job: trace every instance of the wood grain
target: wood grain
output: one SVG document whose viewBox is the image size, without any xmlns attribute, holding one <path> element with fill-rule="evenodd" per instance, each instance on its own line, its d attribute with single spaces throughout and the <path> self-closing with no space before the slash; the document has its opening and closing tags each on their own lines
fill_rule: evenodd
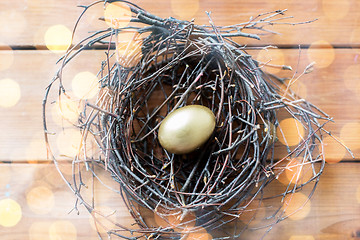
<svg viewBox="0 0 360 240">
<path fill-rule="evenodd" d="M 28 51 L 13 51 L 14 60 L 12 65 L 6 70 L 1 71 L 0 79 L 11 78 L 20 85 L 21 95 L 20 101 L 13 107 L 9 108 L 0 107 L 0 128 L 2 133 L 0 137 L 0 161 L 30 161 L 46 159 L 46 152 L 43 147 L 42 120 L 42 110 L 41 106 L 46 87 L 56 72 L 59 66 L 55 64 L 59 56 L 48 51 L 30 50 Z M 359 75 L 356 75 L 356 71 L 349 74 L 345 73 L 350 66 L 360 67 L 357 50 L 347 49 L 334 49 L 335 59 L 327 68 L 315 68 L 313 72 L 302 77 L 296 82 L 300 87 L 301 95 L 314 104 L 318 106 L 328 114 L 333 117 L 336 123 L 330 123 L 327 128 L 336 136 L 340 136 L 341 130 L 346 124 L 359 122 L 360 108 L 356 107 L 360 100 Z M 84 51 L 64 72 L 64 84 L 68 91 L 72 91 L 71 81 L 78 72 L 89 71 L 96 74 L 105 55 L 103 50 Z M 299 58 L 299 51 L 291 49 L 281 49 L 282 53 L 285 57 L 285 63 L 293 67 L 294 71 L 285 74 L 292 76 L 297 68 L 300 74 L 312 60 L 307 57 L 307 50 L 302 50 Z M 344 141 L 351 146 L 356 156 L 359 156 L 360 150 L 358 143 L 360 137 L 350 132 L 345 137 Z M 63 124 L 55 124 L 53 118 L 57 116 L 51 109 L 54 104 L 49 104 L 48 115 L 50 123 L 50 131 L 58 132 Z M 8 51 L 0 51 L 0 59 L 10 55 Z M 56 100 L 57 90 L 52 91 L 51 101 Z M 326 56 L 328 50 L 322 50 L 318 54 Z M 342 157 L 348 159 L 352 157 L 348 154 Z M 360 131 L 356 126 L 353 133 Z M 257 53 L 253 52 L 255 58 Z M 339 157 L 336 155 L 329 157 Z"/>
<path fill-rule="evenodd" d="M 270 51 L 266 55 L 276 63 L 280 59 L 295 70 L 286 76 L 293 75 L 297 69 L 297 76 L 313 61 L 317 62 L 312 73 L 302 76 L 293 86 L 299 94 L 319 107 L 334 118 L 335 124 L 329 123 L 326 128 L 353 149 L 356 161 L 352 161 L 351 156 L 332 142 L 326 142 L 326 155 L 333 163 L 343 159 L 343 163 L 327 164 L 316 191 L 309 204 L 305 206 L 302 212 L 310 211 L 303 219 L 297 220 L 288 219 L 276 225 L 264 239 L 295 240 L 300 239 L 319 240 L 360 239 L 360 166 L 358 161 L 360 154 L 360 110 L 358 106 L 360 102 L 360 27 L 360 2 L 356 0 L 270 0 L 233 0 L 213 1 L 179 0 L 133 0 L 132 2 L 154 14 L 163 18 L 174 17 L 181 19 L 195 19 L 196 24 L 208 24 L 209 20 L 204 11 L 211 11 L 211 17 L 216 25 L 229 25 L 248 21 L 251 16 L 270 11 L 281 9 L 288 9 L 286 16 L 295 16 L 288 22 L 298 22 L 319 19 L 311 24 L 292 26 L 287 24 L 270 26 L 267 29 L 281 33 L 276 35 L 261 36 L 261 41 L 242 38 L 235 40 L 242 44 L 257 45 L 280 45 L 280 51 Z M 60 24 L 71 30 L 82 9 L 75 6 L 91 4 L 93 0 L 17 0 L 0 2 L 0 80 L 10 79 L 19 85 L 21 99 L 12 107 L 0 107 L 0 201 L 11 198 L 21 206 L 22 218 L 15 226 L 5 227 L 0 224 L 0 240 L 24 239 L 35 240 L 41 239 L 92 240 L 99 239 L 91 223 L 90 215 L 83 206 L 79 206 L 79 215 L 74 211 L 75 197 L 61 178 L 54 165 L 48 161 L 44 143 L 41 106 L 46 87 L 59 67 L 56 63 L 60 56 L 47 50 L 44 39 L 45 34 L 49 27 Z M 111 215 L 120 223 L 127 225 L 133 223 L 119 195 L 95 181 L 94 189 L 95 195 L 94 203 L 106 214 Z M 77 73 L 85 71 L 96 73 L 104 56 L 104 50 L 86 51 L 64 71 L 66 89 L 72 91 L 71 81 Z M 88 12 L 79 26 L 74 39 L 78 41 L 88 35 L 89 31 L 106 28 L 105 24 L 97 19 L 103 15 L 103 10 L 100 4 Z M 66 123 L 57 121 L 58 117 L 51 108 L 56 104 L 50 104 L 48 113 L 50 130 L 58 132 L 69 127 Z M 261 239 L 265 230 L 247 231 L 241 239 Z M 101 179 L 114 190 L 119 188 L 105 172 L 99 172 Z M 71 178 L 71 167 L 64 160 L 59 167 L 64 173 L 65 178 Z M 279 182 L 275 182 L 267 189 L 271 192 L 278 192 L 285 187 Z M 51 144 L 55 154 L 59 155 L 57 135 L 53 135 Z M 83 195 L 91 203 L 92 188 L 84 189 Z M 92 179 L 84 172 L 84 182 L 90 186 Z M 267 203 L 266 207 L 279 204 L 279 198 Z M 56 92 L 52 92 L 51 99 L 56 100 Z M 251 51 L 252 56 L 257 57 L 258 52 Z M 2 216 L 0 210 L 0 223 L 4 223 Z M 267 221 L 261 221 L 256 224 L 267 223 Z M 275 73 L 283 76 L 287 73 Z M 176 2 L 181 3 L 174 8 Z M 299 45 L 303 48 L 300 52 Z M 10 164 L 3 162 L 15 162 Z"/>
<path fill-rule="evenodd" d="M 280 0 L 265 1 L 261 0 L 246 1 L 242 0 L 204 1 L 183 1 L 175 0 L 171 1 L 163 0 L 156 1 L 156 5 L 153 0 L 134 0 L 132 2 L 160 17 L 165 18 L 170 16 L 188 20 L 195 18 L 197 24 L 208 24 L 209 20 L 204 11 L 210 12 L 215 25 L 230 25 L 248 21 L 251 16 L 255 16 L 261 13 L 282 9 L 288 9 L 287 16 L 294 16 L 294 19 L 284 20 L 282 22 L 301 22 L 318 19 L 315 23 L 295 26 L 285 25 L 279 25 L 269 26 L 269 30 L 280 32 L 280 35 L 263 36 L 261 42 L 247 39 L 239 39 L 239 42 L 250 44 L 271 44 L 288 45 L 309 44 L 319 40 L 326 40 L 332 44 L 344 46 L 353 45 L 359 46 L 359 30 L 358 26 L 360 5 L 357 0 L 347 0 L 343 1 L 329 0 L 325 1 L 319 0 L 290 1 Z M 49 0 L 17 0 L 15 1 L 1 1 L 0 6 L 0 23 L 2 27 L 0 31 L 2 44 L 14 46 L 44 46 L 44 33 L 51 26 L 59 24 L 64 25 L 71 30 L 82 10 L 78 5 L 86 5 L 93 2 L 92 0 L 65 0 L 61 1 Z M 95 20 L 102 15 L 102 9 L 100 5 L 84 17 L 84 22 L 79 27 L 79 33 L 75 40 L 81 39 L 88 32 L 100 27 L 99 23 L 93 24 Z M 181 4 L 176 5 L 176 1 Z M 106 27 L 102 24 L 101 28 Z"/>
<path fill-rule="evenodd" d="M 69 213 L 75 205 L 75 197 L 61 179 L 53 164 L 0 164 L 1 177 L 0 194 L 1 198 L 11 198 L 21 205 L 22 213 L 22 218 L 15 226 L 7 228 L 0 225 L 1 240 L 20 239 L 51 239 L 48 234 L 53 234 L 56 226 L 68 226 L 67 230 L 63 230 L 57 233 L 58 239 L 97 239 L 95 232 L 90 223 L 90 215 L 83 207 L 79 206 L 80 216 L 73 212 Z M 353 163 L 338 163 L 340 164 L 327 165 L 315 195 L 310 199 L 311 211 L 302 219 L 296 220 L 288 219 L 277 224 L 264 239 L 272 239 L 287 240 L 296 237 L 313 236 L 309 239 L 354 239 L 360 228 L 359 224 L 360 202 L 360 165 Z M 117 221 L 131 223 L 132 221 L 122 201 L 118 195 L 97 182 L 95 186 L 95 206 L 101 206 L 104 212 L 110 208 L 116 211 Z M 265 231 L 260 230 L 247 232 L 242 239 L 259 239 Z M 99 177 L 109 186 L 116 189 L 116 185 L 103 171 Z M 268 190 L 276 192 L 281 185 L 275 184 Z M 69 177 L 69 172 L 64 164 L 65 177 Z M 85 173 L 84 178 L 85 183 L 89 184 L 88 178 Z M 34 194 L 40 189 L 43 194 L 39 195 Z M 91 196 L 84 193 L 85 198 Z M 272 204 L 268 202 L 267 209 Z M 75 233 L 71 226 L 75 227 Z"/>
</svg>

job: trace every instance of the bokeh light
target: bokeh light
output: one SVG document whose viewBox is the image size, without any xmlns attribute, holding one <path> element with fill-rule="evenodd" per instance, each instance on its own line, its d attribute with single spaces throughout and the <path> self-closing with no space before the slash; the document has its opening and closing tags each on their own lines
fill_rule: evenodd
<svg viewBox="0 0 360 240">
<path fill-rule="evenodd" d="M 172 11 L 179 19 L 184 20 L 191 20 L 195 15 L 199 9 L 199 0 L 171 0 L 171 7 Z"/>
<path fill-rule="evenodd" d="M 88 8 L 84 16 L 87 24 L 87 28 L 90 25 L 96 29 L 104 29 L 107 25 L 105 21 L 100 20 L 103 16 L 104 18 L 104 5 L 102 4 L 96 4 L 89 8 Z"/>
<path fill-rule="evenodd" d="M 142 56 L 141 45 L 142 47 L 142 39 L 141 39 L 139 34 L 135 32 L 122 32 L 122 33 L 118 35 L 117 46 L 117 59 L 120 65 L 121 65 L 125 67 L 130 67 L 134 66 L 138 63 Z"/>
<path fill-rule="evenodd" d="M 315 62 L 315 67 L 318 68 L 325 68 L 329 66 L 334 62 L 335 58 L 335 51 L 331 44 L 324 40 L 320 40 L 312 43 L 307 51 L 307 56 L 310 62 Z"/>
<path fill-rule="evenodd" d="M 351 91 L 355 91 L 357 86 L 360 82 L 360 64 L 353 64 L 355 65 L 351 65 L 346 68 L 343 75 L 343 80 L 346 88 Z"/>
<path fill-rule="evenodd" d="M 34 213 L 43 215 L 48 213 L 53 209 L 54 205 L 54 195 L 53 193 L 48 187 L 44 186 L 39 186 L 32 188 L 26 195 L 26 200 L 29 207 Z"/>
<path fill-rule="evenodd" d="M 8 198 L 0 200 L 0 224 L 4 227 L 12 227 L 18 224 L 22 217 L 22 210 L 20 205 L 15 200 Z"/>
<path fill-rule="evenodd" d="M 300 158 L 295 158 L 290 160 L 286 165 L 284 168 L 284 172 L 279 176 L 278 180 L 285 185 L 292 184 L 301 184 L 306 182 L 310 180 L 313 176 L 313 172 L 312 165 L 307 163 L 303 163 L 303 159 L 299 157 Z"/>
<path fill-rule="evenodd" d="M 311 211 L 311 203 L 309 199 L 308 201 L 308 196 L 300 192 L 296 192 L 298 193 L 289 194 L 285 197 L 283 206 L 285 211 L 285 213 L 290 219 L 295 220 L 299 220 L 303 219 L 308 216 Z"/>
<path fill-rule="evenodd" d="M 74 95 L 80 99 L 87 99 L 92 98 L 96 95 L 98 91 L 99 81 L 96 75 L 90 72 L 86 71 L 82 72 L 80 72 L 76 74 L 72 81 L 72 88 Z"/>
<path fill-rule="evenodd" d="M 132 17 L 132 13 L 130 8 L 127 4 L 120 2 L 115 2 L 107 5 L 104 12 L 105 21 L 107 25 L 115 29 L 123 28 L 127 26 L 130 22 Z"/>
<path fill-rule="evenodd" d="M 66 51 L 71 44 L 72 40 L 72 33 L 66 26 L 59 24 L 58 25 L 54 25 L 48 28 L 44 36 L 44 40 L 47 48 L 51 51 L 55 53 L 62 53 Z"/>
<path fill-rule="evenodd" d="M 314 236 L 310 235 L 294 235 L 290 237 L 289 240 L 315 240 Z"/>
<path fill-rule="evenodd" d="M 331 164 L 333 163 L 337 163 L 342 160 L 343 160 L 347 152 L 344 146 L 343 146 L 331 136 L 326 136 L 325 138 L 324 136 L 323 142 L 324 154 L 326 162 Z M 337 140 L 338 138 L 340 142 L 340 140 L 338 137 Z"/>
<path fill-rule="evenodd" d="M 82 136 L 80 132 L 74 129 L 67 129 L 61 132 L 60 132 L 58 136 L 57 137 L 57 146 L 61 156 L 71 157 L 71 158 L 76 156 L 80 151 L 80 149 L 82 145 Z"/>
<path fill-rule="evenodd" d="M 275 48 L 269 48 L 265 49 L 261 49 L 257 55 L 256 60 L 259 61 L 260 65 L 265 64 L 264 68 L 265 70 L 266 71 L 270 73 L 275 74 L 281 71 L 285 63 L 285 57 L 284 53 L 281 49 Z"/>
<path fill-rule="evenodd" d="M 1 42 L 0 41 L 0 45 L 2 49 L 1 51 L 0 58 L 0 71 L 3 71 L 9 69 L 12 65 L 14 61 L 14 52 L 11 47 Z"/>
<path fill-rule="evenodd" d="M 340 138 L 348 148 L 349 148 L 353 151 L 359 149 L 360 147 L 360 143 L 359 145 L 360 139 L 360 122 L 349 122 L 342 127 L 340 133 Z"/>
<path fill-rule="evenodd" d="M 349 0 L 333 1 L 326 0 L 322 0 L 322 9 L 324 14 L 327 18 L 328 19 L 333 21 L 338 20 L 339 20 L 346 17 L 348 14 L 350 8 L 350 4 Z"/>
<path fill-rule="evenodd" d="M 21 97 L 21 92 L 20 85 L 15 81 L 11 79 L 7 78 L 5 79 L 0 80 L 0 107 L 9 108 L 14 106 L 17 104 Z"/>
<path fill-rule="evenodd" d="M 69 221 L 61 220 L 62 221 L 57 221 L 51 224 L 49 228 L 49 234 L 50 240 L 76 240 L 77 238 L 77 231 L 74 225 Z"/>
<path fill-rule="evenodd" d="M 290 161 L 286 168 L 285 173 L 286 176 L 289 181 L 294 184 L 299 184 L 304 183 L 309 180 L 313 176 L 312 173 L 312 169 L 311 164 L 303 164 L 302 159 L 300 158 L 295 158 Z"/>
<path fill-rule="evenodd" d="M 114 210 L 107 206 L 97 206 L 92 212 L 93 215 L 90 215 L 89 221 L 90 221 L 91 228 L 100 233 L 105 233 L 110 230 L 117 228 L 115 223 L 117 219 L 116 215 Z"/>
<path fill-rule="evenodd" d="M 297 120 L 293 118 L 286 118 L 280 122 L 279 126 L 277 129 L 277 134 L 276 134 L 279 140 L 282 144 L 290 146 L 294 146 L 300 143 L 303 139 L 305 132 L 305 130 L 301 123 Z"/>
<path fill-rule="evenodd" d="M 54 104 L 53 103 L 52 112 L 52 118 L 56 124 L 60 126 L 64 126 L 64 122 L 69 121 L 67 122 L 73 123 L 77 122 L 78 118 L 79 118 L 80 110 L 79 102 L 76 100 L 64 96 L 59 99 L 59 101 Z"/>
<path fill-rule="evenodd" d="M 41 222 L 36 222 L 32 223 L 29 229 L 29 240 L 41 240 L 48 239 L 49 237 L 49 229 L 51 224 L 50 222 L 46 222 L 40 221 Z"/>
</svg>

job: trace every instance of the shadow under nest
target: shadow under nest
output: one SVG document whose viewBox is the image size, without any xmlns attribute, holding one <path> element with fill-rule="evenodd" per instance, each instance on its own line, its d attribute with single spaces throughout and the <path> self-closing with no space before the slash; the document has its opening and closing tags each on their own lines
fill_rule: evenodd
<svg viewBox="0 0 360 240">
<path fill-rule="evenodd" d="M 175 239 L 186 238 L 186 234 L 206 229 L 214 239 L 238 239 L 248 227 L 246 223 L 224 234 L 224 226 L 238 222 L 246 212 L 247 207 L 255 200 L 260 201 L 295 193 L 311 182 L 312 187 L 309 197 L 314 191 L 325 164 L 320 148 L 324 124 L 332 119 L 310 103 L 295 95 L 290 88 L 282 88 L 285 80 L 263 71 L 264 64 L 253 59 L 246 46 L 241 46 L 231 39 L 237 35 L 231 32 L 239 26 L 230 27 L 228 32 L 223 33 L 222 28 L 214 26 L 200 27 L 191 22 L 186 22 L 173 19 L 160 19 L 130 4 L 135 20 L 149 26 L 99 31 L 69 50 L 63 59 L 61 69 L 72 62 L 74 57 L 95 44 L 108 44 L 108 50 L 99 72 L 99 91 L 95 103 L 83 100 L 84 109 L 76 125 L 85 138 L 93 138 L 100 151 L 100 157 L 77 156 L 74 161 L 84 164 L 95 164 L 110 172 L 114 180 L 119 183 L 125 201 L 139 228 L 130 230 L 117 224 L 118 229 L 109 230 L 107 234 L 125 238 L 142 238 Z M 160 123 L 171 112 L 180 107 L 193 104 L 206 106 L 214 113 L 216 121 L 215 130 L 208 141 L 193 153 L 179 155 L 167 152 L 159 143 L 157 134 Z M 266 187 L 282 173 L 290 159 L 301 157 L 300 164 L 311 166 L 312 175 L 303 182 L 286 187 L 284 191 L 270 196 L 265 195 Z M 301 142 L 295 147 L 286 146 L 287 155 L 276 159 L 276 129 L 284 115 L 297 120 L 306 131 Z M 255 25 L 284 14 L 283 10 L 258 16 L 261 20 L 251 20 L 246 26 Z M 122 49 L 112 42 L 121 39 L 122 34 L 133 32 L 132 44 Z M 271 215 L 272 223 L 265 226 L 271 229 L 272 225 L 286 218 L 280 208 L 274 208 Z M 54 84 L 62 78 L 60 70 L 47 89 L 44 105 L 46 110 L 47 96 Z M 70 183 L 70 187 L 91 213 L 93 207 L 83 202 L 80 190 Z M 152 212 L 163 224 L 143 215 Z M 124 237 L 123 230 L 134 233 L 134 237 Z M 65 92 L 60 83 L 58 92 Z M 45 133 L 47 128 L 45 119 Z"/>
</svg>

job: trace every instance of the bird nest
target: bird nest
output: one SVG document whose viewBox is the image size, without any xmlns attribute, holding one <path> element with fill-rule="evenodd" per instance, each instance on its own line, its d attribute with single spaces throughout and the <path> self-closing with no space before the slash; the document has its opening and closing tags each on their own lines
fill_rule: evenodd
<svg viewBox="0 0 360 240">
<path fill-rule="evenodd" d="M 284 11 L 277 11 L 258 15 L 246 23 L 223 27 L 215 26 L 209 15 L 209 26 L 200 26 L 191 21 L 182 21 L 172 18 L 163 19 L 155 16 L 135 5 L 124 1 L 100 1 L 85 7 L 82 16 L 96 4 L 113 5 L 130 10 L 130 25 L 122 26 L 122 19 L 99 19 L 114 25 L 108 28 L 94 32 L 70 48 L 61 60 L 61 67 L 47 89 L 44 104 L 44 128 L 49 151 L 57 166 L 62 155 L 56 153 L 52 146 L 47 114 L 51 97 L 64 113 L 67 107 L 63 100 L 75 101 L 80 109 L 75 120 L 65 116 L 63 121 L 71 121 L 71 127 L 81 133 L 79 148 L 71 159 L 73 166 L 73 176 L 69 179 L 64 178 L 81 203 L 93 214 L 95 206 L 82 197 L 82 174 L 87 171 L 97 178 L 92 166 L 96 165 L 103 171 L 108 171 L 120 187 L 120 192 L 136 224 L 133 229 L 116 223 L 114 229 L 106 229 L 106 234 L 131 239 L 143 238 L 176 239 L 185 238 L 191 234 L 200 234 L 204 231 L 214 239 L 238 238 L 249 228 L 258 210 L 265 209 L 267 216 L 261 217 L 267 229 L 290 214 L 286 210 L 286 198 L 309 186 L 307 195 L 311 197 L 325 164 L 321 148 L 322 136 L 326 132 L 322 126 L 332 119 L 315 106 L 295 94 L 291 88 L 291 80 L 298 77 L 290 78 L 290 84 L 284 79 L 268 73 L 263 69 L 267 64 L 255 60 L 249 52 L 257 49 L 238 44 L 234 39 L 244 37 L 258 39 L 258 35 L 245 33 L 247 29 L 266 32 L 265 26 L 275 24 L 284 19 Z M 158 131 L 163 119 L 175 110 L 188 105 L 204 105 L 214 113 L 216 125 L 214 131 L 208 141 L 195 151 L 185 154 L 171 154 L 159 144 Z M 75 58 L 90 50 L 105 52 L 97 73 L 96 94 L 94 98 L 80 97 L 75 100 L 67 90 L 65 75 L 66 68 L 77 62 Z M 283 119 L 296 126 L 299 141 L 289 143 L 287 129 L 280 124 Z M 269 191 L 271 185 L 278 184 L 278 180 L 289 168 L 294 174 L 278 191 Z M 312 66 L 308 66 L 300 75 L 308 73 Z M 292 68 L 284 66 L 279 66 L 285 71 Z M 278 206 L 273 205 L 274 199 L 278 199 Z M 278 144 L 278 139 L 283 139 L 283 144 Z M 265 201 L 271 201 L 271 207 Z"/>
</svg>

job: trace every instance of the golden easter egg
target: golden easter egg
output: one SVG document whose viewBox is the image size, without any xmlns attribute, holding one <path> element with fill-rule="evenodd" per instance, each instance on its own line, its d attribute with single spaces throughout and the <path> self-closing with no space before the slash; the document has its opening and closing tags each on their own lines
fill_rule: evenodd
<svg viewBox="0 0 360 240">
<path fill-rule="evenodd" d="M 184 154 L 192 152 L 204 144 L 212 134 L 215 128 L 215 117 L 212 111 L 207 107 L 200 105 L 189 105 L 175 110 L 165 117 L 159 128 L 158 137 L 160 143 L 162 147 L 171 153 L 178 154 Z"/>
</svg>

